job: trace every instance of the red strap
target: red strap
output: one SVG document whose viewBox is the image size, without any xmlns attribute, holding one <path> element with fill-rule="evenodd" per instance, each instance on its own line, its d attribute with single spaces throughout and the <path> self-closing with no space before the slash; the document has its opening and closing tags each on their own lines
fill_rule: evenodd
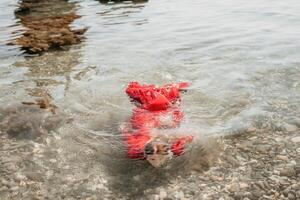
<svg viewBox="0 0 300 200">
<path fill-rule="evenodd" d="M 185 145 L 188 143 L 192 142 L 193 138 L 192 136 L 186 136 L 184 137 L 183 137 L 174 142 L 171 147 L 171 151 L 172 151 L 174 155 L 179 156 L 183 154 L 184 154 Z"/>
<path fill-rule="evenodd" d="M 148 132 L 148 131 L 140 129 L 138 132 L 128 133 L 123 133 L 126 143 L 127 156 L 130 158 L 135 159 L 141 158 L 140 159 L 144 158 L 144 149 L 145 145 L 151 138 Z"/>
</svg>

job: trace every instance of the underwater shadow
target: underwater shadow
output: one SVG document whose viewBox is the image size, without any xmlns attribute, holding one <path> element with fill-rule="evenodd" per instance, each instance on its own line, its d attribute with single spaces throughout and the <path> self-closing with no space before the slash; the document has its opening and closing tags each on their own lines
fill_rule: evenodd
<svg viewBox="0 0 300 200">
<path fill-rule="evenodd" d="M 126 158 L 125 149 L 122 142 L 119 137 L 116 137 L 115 144 L 110 144 L 102 145 L 101 158 L 98 158 L 105 170 L 108 180 L 108 186 L 110 190 L 122 196 L 126 196 L 130 199 L 134 199 L 141 198 L 150 190 L 164 186 L 169 184 L 178 177 L 186 177 L 193 173 L 202 173 L 210 168 L 218 156 L 220 151 L 219 145 L 215 139 L 201 137 L 201 141 L 197 139 L 195 142 L 184 155 L 173 158 L 168 164 L 161 168 L 155 168 L 146 161 L 144 160 L 135 160 Z"/>
<path fill-rule="evenodd" d="M 103 4 L 106 4 L 111 2 L 114 3 L 121 3 L 127 0 L 96 0 Z M 132 1 L 128 1 L 126 2 L 139 3 L 144 3 L 149 1 L 147 0 L 130 0 Z"/>
</svg>

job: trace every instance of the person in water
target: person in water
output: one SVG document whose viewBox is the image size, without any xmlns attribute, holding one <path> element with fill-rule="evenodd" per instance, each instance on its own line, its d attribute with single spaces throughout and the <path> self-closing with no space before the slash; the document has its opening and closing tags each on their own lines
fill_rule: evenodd
<svg viewBox="0 0 300 200">
<path fill-rule="evenodd" d="M 175 84 L 169 84 L 159 87 L 152 85 L 142 85 L 137 82 L 132 82 L 127 85 L 126 92 L 127 94 L 135 104 L 137 108 L 134 108 L 129 122 L 121 128 L 124 141 L 125 141 L 127 156 L 132 159 L 145 159 L 155 167 L 160 167 L 168 160 L 174 156 L 179 156 L 184 154 L 186 144 L 191 143 L 194 138 L 190 135 L 179 135 L 172 133 L 163 134 L 158 129 L 169 129 L 178 127 L 183 117 L 183 113 L 180 109 L 180 92 L 185 91 L 189 84 L 183 82 Z"/>
</svg>

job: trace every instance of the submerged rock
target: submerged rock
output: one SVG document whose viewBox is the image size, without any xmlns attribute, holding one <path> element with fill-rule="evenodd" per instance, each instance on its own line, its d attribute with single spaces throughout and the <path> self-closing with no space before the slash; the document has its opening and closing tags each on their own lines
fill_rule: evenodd
<svg viewBox="0 0 300 200">
<path fill-rule="evenodd" d="M 56 129 L 61 125 L 64 120 L 64 115 L 61 113 L 57 113 L 53 104 L 50 104 L 48 100 L 39 99 L 35 102 L 26 102 L 22 104 L 14 105 L 0 109 L 0 128 L 3 133 L 7 133 L 10 137 L 14 137 L 18 139 L 35 139 L 44 135 L 51 131 Z"/>
<path fill-rule="evenodd" d="M 280 176 L 284 176 L 291 177 L 296 175 L 296 172 L 294 166 L 288 165 L 287 166 L 280 170 Z"/>
<path fill-rule="evenodd" d="M 66 45 L 70 45 L 79 43 L 83 39 L 83 35 L 86 30 L 85 28 L 81 29 L 71 30 L 69 24 L 80 16 L 73 14 L 64 14 L 66 15 L 51 17 L 43 18 L 39 18 L 24 16 L 26 17 L 20 17 L 22 24 L 29 29 L 23 35 L 23 36 L 11 42 L 10 44 L 15 45 L 20 45 L 22 48 L 31 53 L 38 53 L 50 49 L 55 48 L 59 48 Z"/>
<path fill-rule="evenodd" d="M 76 44 L 82 41 L 84 32 L 88 29 L 84 28 L 80 29 L 71 29 L 70 24 L 76 19 L 80 17 L 73 12 L 72 3 L 68 3 L 68 1 L 60 0 L 49 1 L 43 0 L 24 0 L 20 2 L 19 7 L 15 12 L 16 17 L 19 18 L 21 23 L 26 29 L 22 36 L 8 43 L 10 45 L 18 45 L 29 53 L 40 53 L 47 50 L 52 49 L 58 49 L 64 46 L 69 45 Z M 62 10 L 65 6 L 67 10 Z M 45 13 L 51 13 L 46 15 Z M 58 5 L 63 4 L 60 6 Z"/>
<path fill-rule="evenodd" d="M 298 129 L 296 125 L 285 123 L 284 122 L 283 129 L 288 132 L 294 132 L 298 130 L 296 129 Z"/>
<path fill-rule="evenodd" d="M 294 137 L 290 140 L 294 143 L 300 143 L 300 136 L 296 136 L 298 137 Z"/>
</svg>

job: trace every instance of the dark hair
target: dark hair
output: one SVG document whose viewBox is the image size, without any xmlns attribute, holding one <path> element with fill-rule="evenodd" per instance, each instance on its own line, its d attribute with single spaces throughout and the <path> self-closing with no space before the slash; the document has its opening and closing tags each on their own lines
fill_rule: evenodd
<svg viewBox="0 0 300 200">
<path fill-rule="evenodd" d="M 144 151 L 145 155 L 152 155 L 154 152 L 154 147 L 153 149 L 152 143 L 147 143 L 145 146 Z"/>
</svg>

